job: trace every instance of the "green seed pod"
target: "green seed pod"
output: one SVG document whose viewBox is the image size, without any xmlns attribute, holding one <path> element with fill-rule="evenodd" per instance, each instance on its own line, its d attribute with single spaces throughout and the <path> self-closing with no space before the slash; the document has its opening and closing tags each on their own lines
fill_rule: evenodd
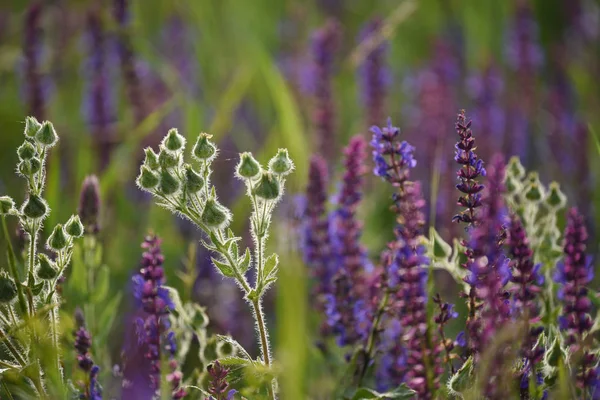
<svg viewBox="0 0 600 400">
<path fill-rule="evenodd" d="M 51 147 L 55 145 L 58 141 L 58 137 L 52 123 L 46 120 L 43 124 L 41 129 L 36 133 L 35 138 L 37 142 L 43 146 L 47 147 Z"/>
<path fill-rule="evenodd" d="M 201 217 L 203 223 L 210 227 L 220 228 L 228 225 L 230 217 L 228 210 L 213 199 L 208 199 L 207 201 Z"/>
<path fill-rule="evenodd" d="M 6 273 L 0 273 L 0 303 L 8 303 L 12 301 L 16 297 L 17 293 L 17 288 L 15 283 L 12 279 L 8 277 Z"/>
<path fill-rule="evenodd" d="M 36 219 L 43 218 L 46 214 L 48 210 L 48 207 L 45 201 L 41 197 L 32 194 L 27 200 L 23 208 L 22 212 L 25 216 L 29 218 Z"/>
<path fill-rule="evenodd" d="M 201 133 L 198 138 L 196 143 L 193 149 L 193 155 L 199 160 L 206 160 L 208 161 L 215 157 L 216 153 L 216 145 L 209 140 L 213 136 L 206 133 Z"/>
<path fill-rule="evenodd" d="M 294 167 L 293 163 L 289 157 L 287 149 L 279 149 L 275 157 L 272 158 L 269 163 L 269 170 L 273 173 L 279 175 L 288 175 L 292 171 Z"/>
<path fill-rule="evenodd" d="M 35 174 L 41 170 L 42 164 L 39 158 L 38 157 L 34 157 L 29 160 L 29 161 L 32 173 Z"/>
<path fill-rule="evenodd" d="M 47 242 L 47 246 L 51 249 L 57 251 L 61 250 L 67 247 L 68 241 L 66 234 L 62 225 L 61 224 L 57 224 L 54 229 Z"/>
<path fill-rule="evenodd" d="M 539 174 L 532 172 L 527 176 L 528 183 L 525 188 L 525 198 L 530 201 L 537 202 L 541 201 L 544 197 L 544 189 L 539 179 Z"/>
<path fill-rule="evenodd" d="M 0 215 L 5 215 L 13 213 L 15 210 L 15 204 L 12 198 L 8 196 L 1 196 L 0 199 Z"/>
<path fill-rule="evenodd" d="M 250 152 L 245 152 L 240 155 L 240 160 L 237 167 L 236 171 L 239 176 L 243 178 L 251 178 L 256 176 L 260 172 L 261 168 L 260 164 L 257 161 Z"/>
<path fill-rule="evenodd" d="M 160 183 L 159 188 L 160 192 L 164 195 L 171 195 L 175 193 L 179 190 L 180 186 L 179 180 L 175 177 L 166 169 L 162 169 L 160 175 Z"/>
<path fill-rule="evenodd" d="M 73 215 L 67 222 L 65 228 L 67 234 L 73 237 L 78 238 L 82 236 L 83 236 L 84 231 L 84 227 L 78 215 Z"/>
<path fill-rule="evenodd" d="M 174 152 L 178 151 L 184 148 L 185 144 L 185 139 L 182 135 L 178 134 L 177 129 L 173 128 L 168 131 L 167 135 L 163 141 L 163 146 L 168 150 Z"/>
<path fill-rule="evenodd" d="M 545 200 L 546 204 L 552 208 L 556 210 L 564 208 L 566 204 L 566 197 L 560 189 L 560 185 L 556 182 L 552 182 L 549 186 L 549 191 Z"/>
<path fill-rule="evenodd" d="M 44 254 L 40 253 L 38 256 L 39 266 L 37 271 L 37 275 L 40 279 L 45 280 L 50 280 L 55 278 L 58 274 L 58 270 L 54 267 L 54 263 Z"/>
<path fill-rule="evenodd" d="M 42 124 L 34 117 L 30 117 L 32 116 L 26 118 L 25 123 L 25 129 L 24 133 L 26 137 L 31 137 L 31 138 L 35 137 L 38 132 L 42 127 Z"/>
<path fill-rule="evenodd" d="M 270 173 L 264 173 L 262 175 L 260 181 L 253 191 L 255 195 L 266 200 L 273 200 L 278 198 L 280 194 L 280 187 L 279 183 L 275 177 Z"/>
<path fill-rule="evenodd" d="M 190 165 L 186 165 L 185 170 L 185 184 L 186 190 L 190 193 L 196 193 L 201 190 L 204 185 L 204 181 L 202 177 L 196 172 L 193 169 Z"/>
<path fill-rule="evenodd" d="M 169 168 L 173 168 L 177 166 L 179 162 L 179 157 L 165 149 L 162 145 L 159 154 L 159 162 L 160 166 L 164 169 Z"/>
<path fill-rule="evenodd" d="M 143 165 L 140 170 L 140 174 L 137 179 L 137 182 L 140 187 L 144 189 L 149 190 L 157 186 L 159 182 L 159 176 L 154 172 L 147 166 Z"/>
<path fill-rule="evenodd" d="M 32 158 L 36 155 L 36 149 L 30 142 L 26 141 L 18 148 L 17 153 L 20 160 L 28 160 Z"/>
<path fill-rule="evenodd" d="M 152 148 L 149 147 L 144 150 L 145 152 L 145 158 L 144 165 L 148 167 L 149 169 L 154 170 L 158 170 L 160 166 L 159 160 L 159 156 L 154 152 Z"/>
</svg>

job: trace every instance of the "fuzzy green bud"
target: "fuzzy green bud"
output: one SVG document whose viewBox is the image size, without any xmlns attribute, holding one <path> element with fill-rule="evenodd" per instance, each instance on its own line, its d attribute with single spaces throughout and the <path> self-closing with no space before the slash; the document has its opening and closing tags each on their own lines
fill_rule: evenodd
<svg viewBox="0 0 600 400">
<path fill-rule="evenodd" d="M 204 181 L 202 177 L 195 171 L 193 169 L 190 165 L 186 165 L 185 170 L 185 184 L 186 190 L 190 193 L 196 193 L 201 190 L 204 185 Z"/>
<path fill-rule="evenodd" d="M 8 303 L 12 301 L 16 297 L 17 293 L 17 288 L 15 283 L 5 272 L 0 275 L 0 303 Z"/>
<path fill-rule="evenodd" d="M 32 158 L 36 155 L 36 149 L 30 142 L 26 141 L 17 149 L 17 153 L 20 160 L 28 160 Z"/>
<path fill-rule="evenodd" d="M 159 188 L 160 192 L 164 195 L 171 195 L 175 193 L 179 190 L 180 186 L 179 180 L 175 177 L 166 169 L 162 169 L 160 173 L 160 181 Z"/>
<path fill-rule="evenodd" d="M 201 219 L 203 223 L 210 227 L 219 228 L 228 225 L 230 217 L 228 210 L 213 199 L 208 199 L 206 203 L 202 214 Z"/>
<path fill-rule="evenodd" d="M 177 166 L 179 162 L 178 160 L 178 156 L 172 153 L 167 150 L 162 146 L 160 147 L 159 158 L 159 162 L 160 166 L 164 169 L 169 168 L 173 168 Z"/>
<path fill-rule="evenodd" d="M 58 251 L 63 249 L 67 247 L 68 241 L 65 231 L 62 224 L 57 224 L 54 229 L 47 242 L 48 247 L 53 250 Z"/>
<path fill-rule="evenodd" d="M 77 238 L 83 236 L 84 230 L 84 228 L 79 216 L 77 215 L 73 215 L 67 222 L 65 226 L 66 233 L 71 236 Z"/>
<path fill-rule="evenodd" d="M 243 178 L 251 178 L 256 176 L 260 171 L 261 167 L 257 160 L 253 156 L 250 152 L 245 152 L 240 155 L 240 160 L 238 165 L 236 171 L 239 176 Z"/>
<path fill-rule="evenodd" d="M 140 170 L 140 173 L 137 179 L 138 185 L 143 189 L 149 190 L 157 186 L 159 182 L 159 178 L 158 174 L 154 172 L 147 166 L 143 165 Z"/>
<path fill-rule="evenodd" d="M 532 179 L 525 189 L 525 198 L 529 200 L 534 202 L 538 202 L 542 200 L 544 196 L 544 192 L 543 188 L 536 174 L 536 179 Z"/>
<path fill-rule="evenodd" d="M 37 272 L 37 276 L 41 279 L 46 280 L 50 280 L 54 278 L 58 275 L 58 271 L 54 266 L 54 264 L 45 254 L 41 253 L 38 256 L 39 266 Z"/>
<path fill-rule="evenodd" d="M 0 215 L 5 215 L 13 213 L 15 210 L 15 204 L 12 198 L 8 196 L 1 196 L 0 199 Z"/>
<path fill-rule="evenodd" d="M 160 166 L 159 160 L 159 156 L 156 154 L 152 148 L 149 147 L 144 150 L 145 152 L 145 158 L 144 165 L 148 167 L 149 169 L 154 170 L 158 170 Z"/>
<path fill-rule="evenodd" d="M 566 203 L 566 197 L 560 189 L 560 185 L 556 182 L 552 182 L 549 186 L 549 191 L 545 200 L 546 204 L 552 208 L 557 210 L 565 207 Z"/>
<path fill-rule="evenodd" d="M 264 172 L 262 175 L 258 184 L 253 191 L 255 195 L 266 200 L 273 200 L 278 198 L 280 194 L 280 187 L 279 183 L 273 174 Z"/>
<path fill-rule="evenodd" d="M 58 137 L 52 123 L 48 121 L 45 121 L 42 126 L 40 130 L 36 133 L 35 138 L 37 142 L 43 146 L 47 147 L 51 147 L 55 145 L 58 141 Z"/>
<path fill-rule="evenodd" d="M 201 133 L 198 138 L 196 143 L 193 149 L 193 154 L 197 159 L 202 160 L 211 160 L 216 154 L 216 145 L 209 140 L 213 136 L 206 133 Z"/>
<path fill-rule="evenodd" d="M 29 218 L 36 219 L 43 218 L 46 214 L 48 210 L 48 207 L 45 201 L 41 197 L 32 194 L 27 200 L 23 208 L 22 212 L 25 216 Z"/>
<path fill-rule="evenodd" d="M 34 137 L 35 137 L 38 132 L 42 127 L 42 124 L 34 117 L 30 117 L 32 116 L 26 118 L 25 123 L 25 128 L 24 132 L 25 136 L 33 138 Z"/>
<path fill-rule="evenodd" d="M 288 175 L 293 170 L 294 166 L 292 161 L 289 157 L 288 150 L 286 149 L 279 149 L 275 157 L 272 158 L 269 163 L 269 170 L 273 173 L 279 175 Z"/>
<path fill-rule="evenodd" d="M 168 150 L 174 152 L 181 150 L 185 145 L 185 138 L 178 133 L 177 129 L 173 128 L 168 131 L 167 135 L 163 141 L 163 146 Z"/>
</svg>

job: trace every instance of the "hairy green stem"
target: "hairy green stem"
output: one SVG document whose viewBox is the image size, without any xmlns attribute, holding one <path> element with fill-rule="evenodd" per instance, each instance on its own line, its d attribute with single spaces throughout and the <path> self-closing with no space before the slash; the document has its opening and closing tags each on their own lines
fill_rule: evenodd
<svg viewBox="0 0 600 400">
<path fill-rule="evenodd" d="M 260 337 L 261 345 L 261 351 L 263 359 L 265 366 L 270 367 L 271 363 L 270 356 L 269 343 L 266 331 L 266 325 L 264 319 L 262 308 L 259 299 L 253 299 L 252 302 L 255 313 L 256 322 L 258 327 Z M 271 399 L 275 399 L 274 394 L 273 387 L 273 383 L 271 383 L 268 388 L 269 396 Z"/>
<path fill-rule="evenodd" d="M 21 283 L 16 266 L 16 259 L 11 239 L 9 235 L 7 226 L 5 216 L 1 216 L 3 232 L 7 242 L 8 250 L 8 261 L 10 273 L 12 277 L 15 282 L 17 289 L 17 293 L 19 306 L 22 314 L 26 316 L 28 314 L 26 301 L 24 296 L 22 287 Z"/>
</svg>

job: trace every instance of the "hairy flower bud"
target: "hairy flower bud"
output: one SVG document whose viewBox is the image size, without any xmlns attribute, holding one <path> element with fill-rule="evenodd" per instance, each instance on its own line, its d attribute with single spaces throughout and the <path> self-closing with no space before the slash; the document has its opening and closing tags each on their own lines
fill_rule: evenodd
<svg viewBox="0 0 600 400">
<path fill-rule="evenodd" d="M 47 147 L 51 147 L 55 145 L 58 141 L 58 137 L 52 123 L 48 121 L 45 121 L 42 126 L 40 130 L 36 133 L 35 138 L 37 142 L 43 146 Z"/>
<path fill-rule="evenodd" d="M 34 117 L 30 117 L 32 116 L 26 118 L 25 123 L 25 130 L 24 132 L 25 136 L 33 138 L 34 137 L 35 137 L 38 132 L 42 128 L 42 124 Z"/>
<path fill-rule="evenodd" d="M 24 206 L 22 211 L 25 216 L 29 218 L 36 219 L 43 218 L 48 211 L 48 207 L 44 199 L 36 195 L 32 194 L 27 200 Z"/>
<path fill-rule="evenodd" d="M 273 200 L 278 198 L 280 194 L 280 187 L 279 183 L 275 177 L 270 173 L 264 173 L 262 175 L 260 181 L 254 190 L 255 195 L 266 200 Z"/>
<path fill-rule="evenodd" d="M 195 171 L 193 169 L 190 165 L 185 165 L 185 186 L 188 193 L 196 193 L 202 189 L 204 185 L 204 181 L 202 177 Z"/>
<path fill-rule="evenodd" d="M 160 173 L 160 180 L 159 191 L 164 195 L 171 195 L 177 192 L 180 187 L 180 183 L 177 178 L 170 173 L 167 169 L 163 168 Z"/>
<path fill-rule="evenodd" d="M 47 243 L 48 247 L 53 250 L 58 251 L 63 249 L 68 245 L 68 240 L 62 224 L 57 224 L 52 233 L 48 239 Z"/>
<path fill-rule="evenodd" d="M 269 163 L 269 170 L 273 173 L 279 175 L 288 175 L 292 171 L 294 167 L 293 163 L 289 157 L 288 150 L 286 149 L 279 149 L 275 157 L 272 158 Z"/>
<path fill-rule="evenodd" d="M 65 229 L 67 234 L 73 237 L 77 238 L 82 236 L 84 232 L 84 227 L 78 215 L 73 215 L 68 221 L 66 224 Z"/>
<path fill-rule="evenodd" d="M 1 196 L 0 199 L 0 215 L 6 215 L 11 213 L 14 212 L 15 208 L 15 204 L 12 198 L 8 196 Z"/>
<path fill-rule="evenodd" d="M 158 170 L 160 166 L 159 157 L 154 151 L 152 148 L 149 147 L 144 150 L 145 152 L 145 158 L 144 165 L 148 167 L 149 169 L 154 170 Z"/>
<path fill-rule="evenodd" d="M 229 211 L 215 200 L 213 199 L 208 199 L 207 201 L 201 217 L 203 223 L 212 228 L 221 228 L 228 225 L 230 218 Z"/>
<path fill-rule="evenodd" d="M 178 133 L 177 129 L 173 128 L 168 131 L 167 135 L 163 141 L 163 146 L 168 150 L 174 152 L 181 150 L 185 145 L 185 138 Z"/>
<path fill-rule="evenodd" d="M 179 161 L 178 160 L 178 156 L 175 155 L 167 150 L 162 145 L 160 148 L 159 157 L 158 155 L 160 167 L 164 169 L 169 168 L 173 168 L 177 166 Z"/>
<path fill-rule="evenodd" d="M 159 178 L 158 174 L 152 171 L 147 165 L 143 165 L 140 170 L 140 174 L 137 179 L 137 182 L 140 187 L 147 190 L 151 189 L 157 186 L 159 182 Z"/>
<path fill-rule="evenodd" d="M 36 150 L 34 146 L 29 142 L 25 141 L 17 150 L 18 155 L 20 160 L 28 160 L 32 158 L 36 155 Z"/>
<path fill-rule="evenodd" d="M 240 155 L 240 160 L 236 169 L 238 175 L 243 178 L 250 178 L 254 177 L 259 173 L 261 169 L 260 165 L 250 152 L 245 152 Z"/>
<path fill-rule="evenodd" d="M 15 282 L 10 278 L 9 278 L 5 272 L 0 275 L 0 303 L 8 303 L 14 299 L 17 294 L 17 290 Z"/>
<path fill-rule="evenodd" d="M 37 271 L 37 275 L 40 279 L 45 280 L 50 280 L 55 278 L 58 274 L 58 272 L 52 261 L 43 253 L 38 254 L 39 267 Z"/>
<path fill-rule="evenodd" d="M 215 157 L 216 153 L 216 145 L 209 140 L 213 136 L 206 133 L 201 133 L 198 138 L 196 143 L 193 149 L 193 154 L 197 159 L 202 160 L 210 161 Z"/>
<path fill-rule="evenodd" d="M 94 174 L 86 177 L 82 185 L 78 209 L 78 214 L 84 226 L 87 233 L 97 233 L 99 230 L 100 196 L 100 191 L 98 179 Z"/>
</svg>

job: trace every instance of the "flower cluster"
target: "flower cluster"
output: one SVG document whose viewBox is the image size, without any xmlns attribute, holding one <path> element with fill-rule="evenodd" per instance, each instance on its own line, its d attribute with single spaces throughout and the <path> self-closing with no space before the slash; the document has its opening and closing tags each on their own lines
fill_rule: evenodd
<svg viewBox="0 0 600 400">
<path fill-rule="evenodd" d="M 218 360 L 206 367 L 208 372 L 210 381 L 208 391 L 211 396 L 205 400 L 232 400 L 237 391 L 234 389 L 230 389 L 229 383 L 227 381 L 227 377 L 231 370 L 223 366 Z"/>
<path fill-rule="evenodd" d="M 77 362 L 81 370 L 86 374 L 87 378 L 85 382 L 81 382 L 80 385 L 82 388 L 79 398 L 87 400 L 102 400 L 102 388 L 98 381 L 99 366 L 94 364 L 94 363 L 89 352 L 92 344 L 91 337 L 89 333 L 83 324 L 83 317 L 79 309 L 76 313 L 76 317 L 80 326 L 74 334 L 75 338 L 74 347 L 77 353 Z"/>
<path fill-rule="evenodd" d="M 409 144 L 405 141 L 398 141 L 400 129 L 392 126 L 391 118 L 387 120 L 387 127 L 381 128 L 377 126 L 370 127 L 374 137 L 370 143 L 373 148 L 373 158 L 375 165 L 374 174 L 385 179 L 395 187 L 401 190 L 404 183 L 408 178 L 408 171 L 416 166 L 416 161 L 413 156 L 414 147 Z"/>
</svg>

